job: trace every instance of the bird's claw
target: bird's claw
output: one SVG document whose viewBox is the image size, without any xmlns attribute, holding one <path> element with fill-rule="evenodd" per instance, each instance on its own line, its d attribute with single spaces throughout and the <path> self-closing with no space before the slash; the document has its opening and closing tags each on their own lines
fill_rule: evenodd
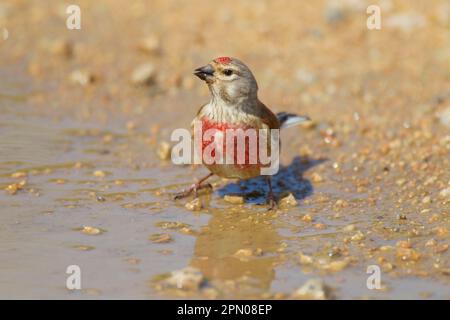
<svg viewBox="0 0 450 320">
<path fill-rule="evenodd" d="M 198 196 L 198 191 L 205 188 L 209 188 L 211 189 L 213 188 L 211 184 L 209 183 L 202 184 L 196 183 L 195 183 L 189 187 L 189 188 L 178 193 L 174 196 L 174 200 L 176 200 L 184 198 L 194 193 L 194 197 L 197 198 Z"/>
<path fill-rule="evenodd" d="M 278 205 L 273 196 L 274 195 L 269 195 L 267 199 L 269 205 L 269 209 L 268 209 L 269 211 L 274 210 L 276 210 L 278 207 Z"/>
</svg>

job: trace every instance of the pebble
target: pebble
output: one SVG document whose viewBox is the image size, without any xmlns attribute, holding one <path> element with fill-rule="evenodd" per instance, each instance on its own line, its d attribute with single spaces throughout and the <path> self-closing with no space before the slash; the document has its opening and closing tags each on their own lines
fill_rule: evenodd
<svg viewBox="0 0 450 320">
<path fill-rule="evenodd" d="M 100 170 L 97 170 L 93 172 L 93 174 L 95 177 L 102 178 L 106 176 L 106 173 L 104 171 Z"/>
<path fill-rule="evenodd" d="M 438 120 L 439 118 L 440 123 L 448 127 L 450 127 L 450 106 L 449 106 L 437 114 Z"/>
<path fill-rule="evenodd" d="M 74 53 L 73 46 L 69 41 L 63 40 L 57 40 L 55 41 L 49 45 L 49 50 L 52 54 L 61 56 L 65 58 L 70 58 L 72 57 Z"/>
<path fill-rule="evenodd" d="M 299 253 L 299 260 L 300 264 L 304 265 L 308 265 L 313 263 L 314 261 L 312 257 L 304 254 L 303 253 Z"/>
<path fill-rule="evenodd" d="M 198 198 L 196 198 L 191 201 L 186 203 L 185 206 L 185 208 L 191 211 L 198 211 L 202 209 L 203 207 L 201 200 Z"/>
<path fill-rule="evenodd" d="M 360 231 L 359 230 L 351 237 L 351 241 L 355 241 L 356 242 L 364 240 L 365 238 L 364 234 Z"/>
<path fill-rule="evenodd" d="M 329 288 L 327 287 L 322 279 L 310 279 L 302 286 L 293 292 L 291 296 L 294 299 L 304 299 L 323 300 L 330 299 Z"/>
<path fill-rule="evenodd" d="M 193 267 L 189 266 L 183 269 L 171 272 L 171 276 L 164 280 L 163 281 L 163 287 L 170 288 L 189 291 L 198 291 L 202 286 L 206 284 L 206 280 L 204 276 L 200 270 Z"/>
<path fill-rule="evenodd" d="M 17 171 L 19 172 L 15 172 L 11 174 L 11 178 L 23 178 L 27 177 L 27 173 L 22 171 Z"/>
<path fill-rule="evenodd" d="M 323 265 L 322 267 L 322 271 L 323 270 L 331 272 L 336 272 L 340 271 L 344 269 L 349 265 L 350 261 L 350 259 L 342 259 L 340 260 L 332 261 Z"/>
<path fill-rule="evenodd" d="M 422 203 L 424 204 L 428 204 L 431 203 L 431 198 L 430 196 L 426 196 L 422 199 Z"/>
<path fill-rule="evenodd" d="M 325 224 L 321 223 L 316 223 L 315 225 L 314 223 L 314 228 L 321 230 L 326 229 L 327 227 Z"/>
<path fill-rule="evenodd" d="M 235 195 L 225 195 L 224 198 L 225 201 L 230 203 L 233 204 L 244 204 L 245 202 L 244 197 Z"/>
<path fill-rule="evenodd" d="M 319 174 L 317 173 L 313 173 L 311 176 L 311 180 L 316 183 L 319 183 L 324 181 L 323 177 Z"/>
<path fill-rule="evenodd" d="M 85 234 L 92 235 L 99 235 L 103 233 L 105 231 L 99 228 L 88 226 L 84 226 L 81 228 L 81 232 Z"/>
<path fill-rule="evenodd" d="M 189 225 L 181 222 L 169 221 L 160 221 L 155 224 L 156 226 L 161 228 L 164 229 L 180 229 L 184 228 L 189 227 Z"/>
<path fill-rule="evenodd" d="M 154 55 L 159 54 L 161 49 L 160 40 L 157 36 L 152 34 L 140 40 L 138 44 L 138 49 L 146 53 Z"/>
<path fill-rule="evenodd" d="M 353 224 L 350 224 L 346 226 L 343 229 L 344 232 L 351 232 L 355 230 L 356 228 L 357 227 Z"/>
<path fill-rule="evenodd" d="M 298 203 L 293 194 L 291 193 L 288 194 L 288 195 L 280 199 L 279 204 L 280 207 L 283 208 L 294 207 L 298 205 Z"/>
<path fill-rule="evenodd" d="M 415 261 L 419 260 L 421 256 L 416 250 L 409 248 L 405 248 L 399 247 L 401 248 L 397 248 L 397 252 L 396 253 L 397 257 L 401 259 L 403 261 Z"/>
<path fill-rule="evenodd" d="M 95 76 L 89 72 L 85 70 L 76 70 L 72 72 L 71 72 L 69 76 L 69 79 L 72 83 L 77 84 L 82 86 L 86 86 L 89 84 L 93 83 L 95 80 Z"/>
<path fill-rule="evenodd" d="M 141 65 L 134 69 L 131 76 L 131 82 L 135 85 L 153 85 L 156 79 L 156 69 L 153 64 L 149 63 L 146 63 Z"/>
<path fill-rule="evenodd" d="M 258 248 L 253 250 L 251 249 L 246 248 L 242 249 L 239 249 L 239 250 L 235 252 L 233 256 L 241 260 L 247 260 L 252 257 L 254 257 L 261 256 L 263 252 L 262 253 L 262 249 Z"/>
<path fill-rule="evenodd" d="M 162 160 L 169 160 L 171 157 L 171 145 L 167 142 L 164 141 L 160 143 L 158 147 L 157 152 L 158 157 Z"/>
<path fill-rule="evenodd" d="M 439 197 L 442 198 L 449 198 L 450 196 L 450 188 L 444 188 L 446 189 L 442 189 L 439 193 Z"/>
<path fill-rule="evenodd" d="M 398 241 L 396 244 L 397 247 L 406 248 L 411 248 L 412 246 L 410 242 L 408 241 Z"/>
<path fill-rule="evenodd" d="M 13 195 L 17 194 L 18 191 L 21 190 L 26 186 L 27 182 L 26 180 L 22 180 L 22 181 L 8 185 L 5 189 L 5 190 L 8 194 Z"/>
<path fill-rule="evenodd" d="M 449 245 L 447 244 L 439 244 L 441 245 L 437 245 L 434 250 L 435 253 L 443 253 L 447 251 L 449 247 Z"/>
<path fill-rule="evenodd" d="M 154 243 L 168 243 L 172 241 L 172 237 L 168 234 L 165 233 L 161 234 L 152 234 L 148 239 Z"/>
</svg>

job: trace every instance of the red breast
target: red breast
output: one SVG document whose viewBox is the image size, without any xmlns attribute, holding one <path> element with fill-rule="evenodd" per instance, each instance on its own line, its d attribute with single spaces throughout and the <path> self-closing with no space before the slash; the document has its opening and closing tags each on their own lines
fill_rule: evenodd
<svg viewBox="0 0 450 320">
<path fill-rule="evenodd" d="M 251 166 L 260 166 L 259 157 L 259 148 L 258 150 L 259 143 L 258 130 L 255 131 L 256 137 L 256 142 L 251 149 L 250 144 L 250 140 L 247 136 L 245 139 L 245 159 L 244 163 L 238 163 L 238 151 L 243 153 L 243 150 L 238 150 L 238 146 L 237 139 L 234 140 L 234 154 L 232 154 L 232 151 L 226 148 L 226 137 L 227 133 L 236 134 L 234 130 L 239 130 L 237 129 L 245 130 L 253 128 L 243 125 L 237 124 L 232 124 L 220 122 L 216 122 L 204 117 L 201 119 L 202 125 L 202 156 L 206 147 L 214 142 L 214 135 L 218 132 L 222 132 L 223 150 L 222 148 L 223 160 L 225 163 L 227 152 L 231 154 L 229 156 L 234 156 L 234 160 L 233 164 L 238 167 L 243 168 Z M 257 163 L 250 163 L 250 151 L 256 152 Z M 207 130 L 211 130 L 210 135 L 211 139 L 205 138 L 205 133 Z M 216 155 L 214 150 L 210 153 L 213 158 Z"/>
</svg>

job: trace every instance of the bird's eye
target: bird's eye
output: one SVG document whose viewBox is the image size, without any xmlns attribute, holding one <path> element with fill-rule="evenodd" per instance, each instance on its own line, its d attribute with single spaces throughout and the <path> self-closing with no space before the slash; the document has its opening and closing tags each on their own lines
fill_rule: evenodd
<svg viewBox="0 0 450 320">
<path fill-rule="evenodd" d="M 223 72 L 223 74 L 225 74 L 227 76 L 231 76 L 233 74 L 233 70 L 229 69 L 225 69 Z"/>
</svg>

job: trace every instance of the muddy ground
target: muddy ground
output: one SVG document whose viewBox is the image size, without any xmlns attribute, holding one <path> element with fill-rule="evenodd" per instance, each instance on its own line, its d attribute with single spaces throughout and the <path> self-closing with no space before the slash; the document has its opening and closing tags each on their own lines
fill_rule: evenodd
<svg viewBox="0 0 450 320">
<path fill-rule="evenodd" d="M 366 1 L 96 1 L 77 1 L 81 9 L 81 30 L 66 29 L 66 3 L 57 1 L 16 1 L 1 1 L 0 8 L 0 148 L 0 298 L 8 298 L 218 298 L 258 298 L 277 299 L 309 297 L 299 288 L 312 279 L 321 279 L 312 295 L 316 298 L 363 298 L 450 299 L 449 221 L 450 205 L 450 6 L 447 1 L 379 1 L 382 17 L 381 31 L 366 28 Z M 296 201 L 271 212 L 264 203 L 266 187 L 261 178 L 241 183 L 213 178 L 214 191 L 201 194 L 202 209 L 193 212 L 184 205 L 193 199 L 173 201 L 172 195 L 207 172 L 203 167 L 176 166 L 171 163 L 164 148 L 174 128 L 187 128 L 200 105 L 209 99 L 207 88 L 191 74 L 193 69 L 222 54 L 237 57 L 249 65 L 258 80 L 261 100 L 275 111 L 287 111 L 310 115 L 314 122 L 284 131 L 281 172 L 274 178 L 276 194 L 280 199 L 291 193 Z M 78 264 L 82 273 L 82 291 L 66 289 L 66 267 Z M 366 283 L 370 264 L 381 269 L 381 289 L 369 290 Z M 244 197 L 245 204 L 231 204 L 223 199 L 233 193 Z M 179 286 L 177 280 L 188 281 Z"/>
</svg>

